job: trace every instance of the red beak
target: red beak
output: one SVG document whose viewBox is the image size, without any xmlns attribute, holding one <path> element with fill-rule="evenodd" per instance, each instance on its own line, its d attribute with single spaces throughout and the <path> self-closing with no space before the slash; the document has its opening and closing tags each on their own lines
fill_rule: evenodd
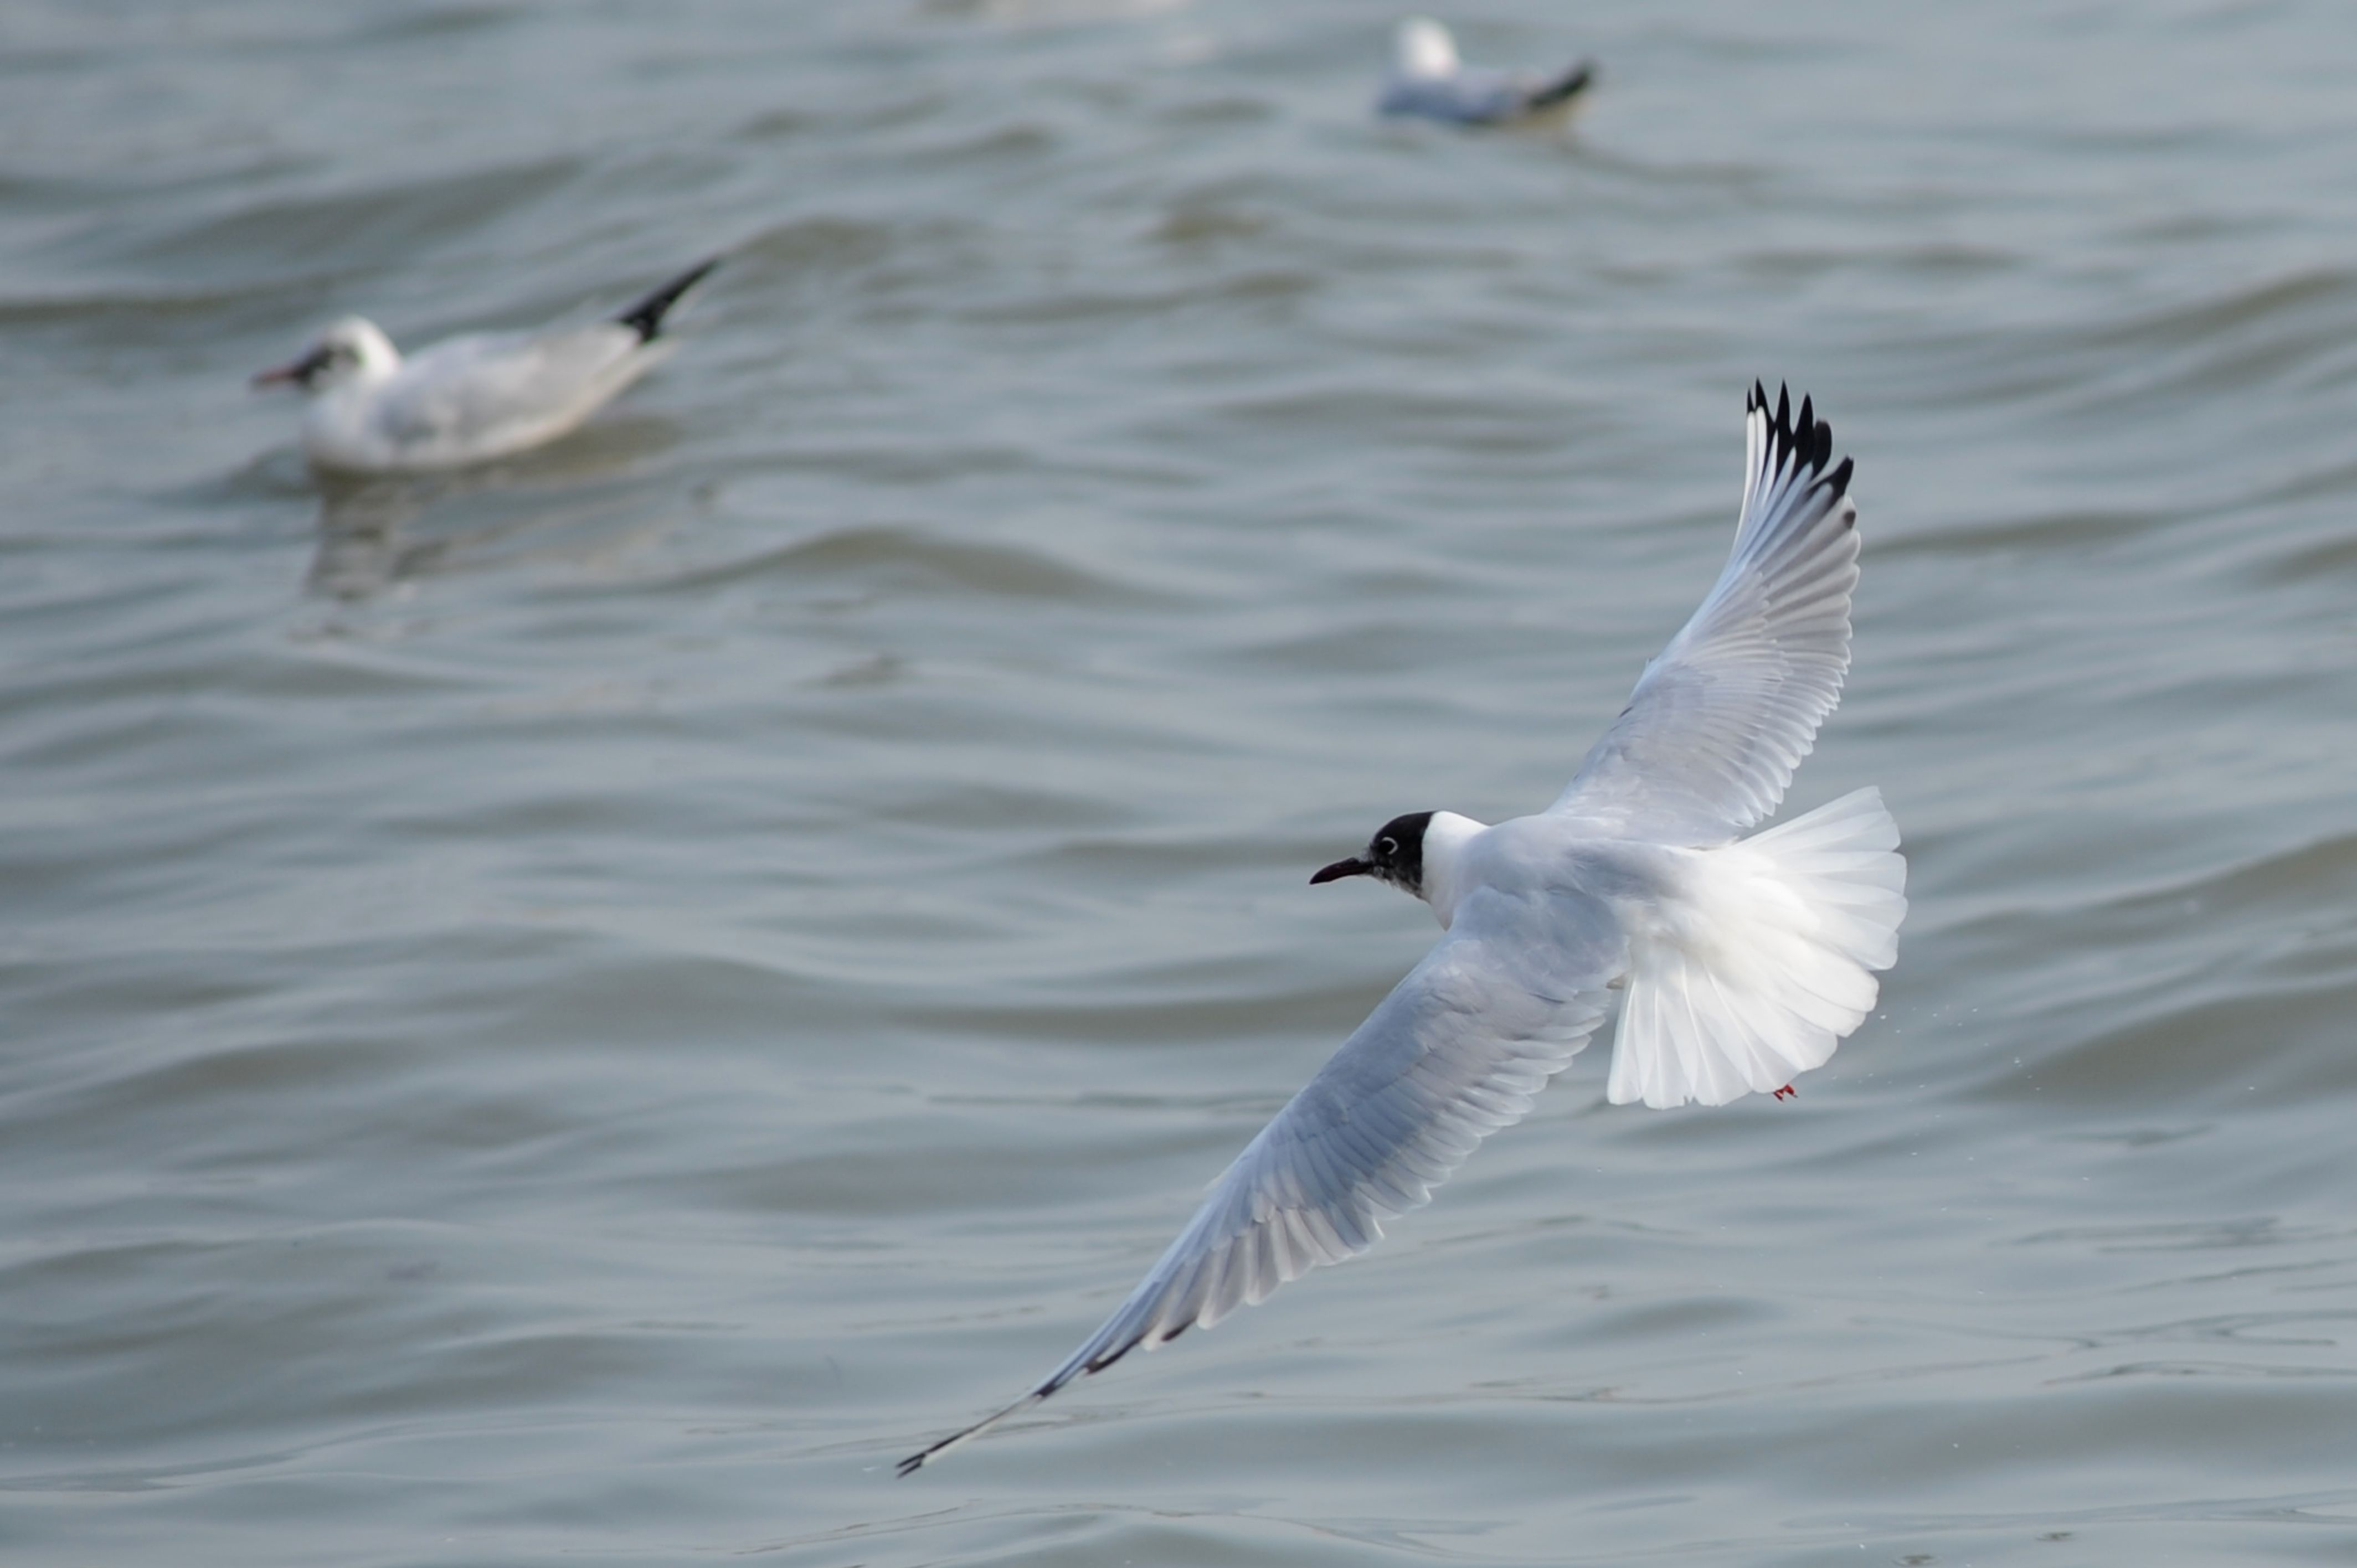
<svg viewBox="0 0 2357 1568">
<path fill-rule="evenodd" d="M 252 377 L 251 385 L 257 389 L 283 383 L 307 384 L 309 378 L 328 364 L 329 351 L 323 347 L 313 349 L 301 358 L 284 365 L 263 371 Z"/>
</svg>

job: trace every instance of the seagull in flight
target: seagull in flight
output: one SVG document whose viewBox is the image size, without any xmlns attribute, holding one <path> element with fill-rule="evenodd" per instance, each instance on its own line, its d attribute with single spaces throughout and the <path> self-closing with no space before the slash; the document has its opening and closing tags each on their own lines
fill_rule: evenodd
<svg viewBox="0 0 2357 1568">
<path fill-rule="evenodd" d="M 1596 73 L 1593 62 L 1583 60 L 1549 78 L 1461 65 L 1452 34 L 1438 22 L 1419 17 L 1401 22 L 1395 36 L 1394 62 L 1377 102 L 1377 113 L 1388 116 L 1415 116 L 1464 124 L 1492 125 L 1529 120 L 1564 111 L 1592 83 Z"/>
<path fill-rule="evenodd" d="M 1018 1402 L 899 1462 L 909 1475 L 1085 1375 L 1263 1300 L 1284 1282 L 1367 1251 L 1387 1220 L 1421 1206 L 1486 1136 L 1520 1120 L 1603 1024 L 1609 993 L 1622 992 L 1607 1098 L 1663 1108 L 1788 1090 L 1796 1074 L 1823 1065 L 1872 1009 L 1907 907 L 1898 832 L 1876 789 L 1863 789 L 1780 825 L 1742 837 L 1773 812 L 1838 696 L 1847 665 L 1859 547 L 1848 457 L 1834 466 L 1829 425 L 1755 383 L 1747 404 L 1745 487 L 1731 556 L 1699 608 L 1640 678 L 1630 701 L 1548 809 L 1491 826 L 1448 811 L 1409 812 L 1383 824 L 1361 852 L 1317 871 L 1313 885 L 1368 875 L 1426 901 L 1447 933 L 1218 1179 L 1190 1222 L 1103 1326 Z"/>
<path fill-rule="evenodd" d="M 532 332 L 474 334 L 446 339 L 405 359 L 379 328 L 363 317 L 349 317 L 331 325 L 299 359 L 254 376 L 255 387 L 292 383 L 309 395 L 302 438 L 312 463 L 322 468 L 361 474 L 409 473 L 458 467 L 525 450 L 567 435 L 668 354 L 670 344 L 659 337 L 665 315 L 683 295 L 720 263 L 714 257 L 676 276 L 609 320 Z"/>
</svg>

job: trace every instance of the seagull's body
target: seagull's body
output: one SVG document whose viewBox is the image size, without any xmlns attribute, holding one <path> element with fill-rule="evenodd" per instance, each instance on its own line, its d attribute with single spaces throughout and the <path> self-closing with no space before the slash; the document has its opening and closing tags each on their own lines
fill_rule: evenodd
<svg viewBox="0 0 2357 1568">
<path fill-rule="evenodd" d="M 1365 1251 L 1386 1219 L 1420 1206 L 1484 1137 L 1526 1115 L 1538 1090 L 1579 1052 L 1603 1022 L 1610 992 L 1624 992 L 1608 1089 L 1611 1102 L 1720 1104 L 1821 1066 L 1873 1006 L 1906 908 L 1897 829 L 1875 789 L 1862 789 L 1767 832 L 1738 837 L 1770 815 L 1837 697 L 1846 668 L 1858 548 L 1847 458 L 1832 467 L 1830 427 L 1755 386 L 1748 409 L 1744 499 L 1731 556 L 1709 596 L 1640 680 L 1631 700 L 1550 809 L 1491 826 L 1450 811 L 1415 812 L 1385 823 L 1362 854 L 1321 869 L 1312 882 L 1370 875 L 1414 893 L 1432 907 L 1447 934 L 1222 1176 L 1191 1221 L 1114 1315 L 1024 1400 L 901 1462 L 909 1473 L 1086 1373 L 1218 1319 L 1308 1270 Z"/>
<path fill-rule="evenodd" d="M 1449 30 L 1436 21 L 1415 17 L 1400 24 L 1395 39 L 1394 61 L 1376 104 L 1383 115 L 1420 117 L 1463 124 L 1494 125 L 1559 114 L 1566 111 L 1594 81 L 1594 65 L 1585 59 L 1548 78 L 1462 65 Z"/>
<path fill-rule="evenodd" d="M 718 263 L 713 259 L 674 278 L 610 320 L 532 332 L 475 334 L 449 338 L 405 359 L 374 323 L 354 316 L 331 325 L 300 360 L 255 377 L 257 385 L 291 381 L 311 394 L 303 426 L 303 442 L 311 462 L 323 468 L 362 474 L 421 472 L 462 467 L 535 447 L 569 433 L 667 355 L 671 345 L 659 336 L 663 317 L 676 300 Z"/>
</svg>

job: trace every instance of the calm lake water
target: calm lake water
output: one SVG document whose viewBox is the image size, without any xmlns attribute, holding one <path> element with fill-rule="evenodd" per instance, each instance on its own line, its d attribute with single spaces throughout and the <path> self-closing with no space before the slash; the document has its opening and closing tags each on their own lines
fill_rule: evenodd
<svg viewBox="0 0 2357 1568">
<path fill-rule="evenodd" d="M 121 1564 L 1318 1564 L 2350 1563 L 2357 1543 L 2357 14 L 2337 3 L 1482 5 L 1448 15 L 1475 59 L 1604 65 L 1593 109 L 1566 134 L 1460 134 L 1370 118 L 1393 14 L 1339 0 L 676 5 L 22 0 L 0 32 L 0 1557 L 14 1568 Z M 1394 812 L 1444 805 L 1491 819 L 1543 805 L 1718 568 L 1735 516 L 1743 392 L 1756 376 L 1813 392 L 1857 462 L 1867 550 L 1850 692 L 1793 792 L 1796 809 L 1878 782 L 1908 835 L 1913 908 L 1880 1013 L 1790 1101 L 1667 1113 L 1606 1106 L 1601 1044 L 1372 1255 L 1097 1379 L 910 1481 L 891 1461 L 1020 1392 L 1125 1294 L 1228 1159 L 1433 939 L 1426 911 L 1382 887 L 1305 882 Z M 597 312 L 723 247 L 671 364 L 576 439 L 448 482 L 323 489 L 300 461 L 294 407 L 242 382 L 353 309 L 406 340 Z"/>
</svg>

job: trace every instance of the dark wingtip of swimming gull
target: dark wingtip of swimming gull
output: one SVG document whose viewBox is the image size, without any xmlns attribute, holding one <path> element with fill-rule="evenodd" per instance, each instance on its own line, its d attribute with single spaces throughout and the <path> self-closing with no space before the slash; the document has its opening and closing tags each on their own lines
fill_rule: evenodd
<svg viewBox="0 0 2357 1568">
<path fill-rule="evenodd" d="M 650 293 L 615 318 L 616 323 L 631 328 L 638 332 L 642 341 L 650 341 L 659 336 L 663 317 L 683 295 L 719 265 L 723 258 L 715 256 L 704 261 Z"/>
<path fill-rule="evenodd" d="M 1534 112 L 1553 108 L 1566 102 L 1587 90 L 1596 79 L 1598 69 L 1594 60 L 1582 59 L 1556 77 L 1534 89 L 1527 102 L 1527 109 Z"/>
</svg>

